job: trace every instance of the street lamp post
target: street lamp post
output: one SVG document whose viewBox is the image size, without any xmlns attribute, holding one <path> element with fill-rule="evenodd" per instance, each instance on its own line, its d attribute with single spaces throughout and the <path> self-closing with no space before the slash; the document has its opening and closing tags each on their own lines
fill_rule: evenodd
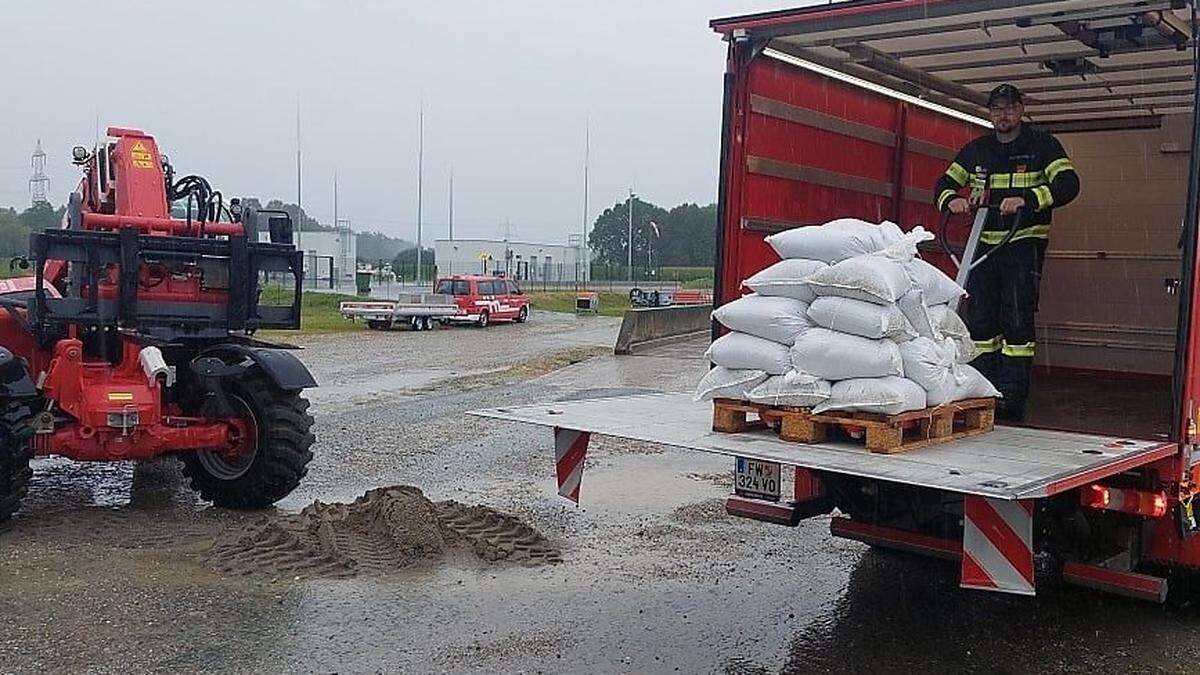
<svg viewBox="0 0 1200 675">
<path fill-rule="evenodd" d="M 633 230 L 634 210 L 634 202 L 635 196 L 631 188 L 629 192 L 628 223 L 627 258 L 627 281 L 633 282 L 632 263 Z"/>
</svg>

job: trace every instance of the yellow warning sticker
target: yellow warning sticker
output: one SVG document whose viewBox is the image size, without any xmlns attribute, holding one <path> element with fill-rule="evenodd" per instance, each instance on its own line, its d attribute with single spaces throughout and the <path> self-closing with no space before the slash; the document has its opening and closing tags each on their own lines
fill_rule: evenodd
<svg viewBox="0 0 1200 675">
<path fill-rule="evenodd" d="M 134 397 L 132 392 L 111 392 L 107 394 L 108 401 L 132 401 Z"/>
<path fill-rule="evenodd" d="M 141 141 L 136 141 L 130 150 L 130 156 L 134 166 L 138 168 L 149 169 L 153 168 L 153 159 L 152 155 Z"/>
</svg>

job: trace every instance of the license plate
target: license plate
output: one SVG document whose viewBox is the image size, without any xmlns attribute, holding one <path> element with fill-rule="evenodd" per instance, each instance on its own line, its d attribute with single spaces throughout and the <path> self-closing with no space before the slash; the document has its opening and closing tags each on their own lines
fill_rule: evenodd
<svg viewBox="0 0 1200 675">
<path fill-rule="evenodd" d="M 779 463 L 763 461 L 739 457 L 736 460 L 734 482 L 736 494 L 747 497 L 779 501 L 781 492 L 780 483 L 781 468 Z"/>
</svg>

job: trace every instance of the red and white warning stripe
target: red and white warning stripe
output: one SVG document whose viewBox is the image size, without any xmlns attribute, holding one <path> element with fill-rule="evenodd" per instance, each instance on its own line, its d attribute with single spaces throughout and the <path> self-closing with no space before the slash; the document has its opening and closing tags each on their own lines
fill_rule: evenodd
<svg viewBox="0 0 1200 675">
<path fill-rule="evenodd" d="M 581 482 L 586 452 L 590 439 L 590 433 L 565 429 L 554 428 L 556 451 L 556 471 L 559 495 L 578 503 Z"/>
<path fill-rule="evenodd" d="M 1033 530 L 1032 524 L 1033 500 L 1018 501 L 993 499 L 967 495 L 964 504 L 964 530 L 961 587 L 1026 595 L 1035 595 L 1035 583 L 1032 542 Z"/>
</svg>

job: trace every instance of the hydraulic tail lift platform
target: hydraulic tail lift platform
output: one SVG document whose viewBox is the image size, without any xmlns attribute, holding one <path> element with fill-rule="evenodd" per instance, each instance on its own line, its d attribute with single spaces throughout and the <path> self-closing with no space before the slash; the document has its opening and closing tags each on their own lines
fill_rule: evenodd
<svg viewBox="0 0 1200 675">
<path fill-rule="evenodd" d="M 478 415 L 553 428 L 559 494 L 578 502 L 589 435 L 600 434 L 731 456 L 736 487 L 726 509 L 736 515 L 794 526 L 802 518 L 831 513 L 833 535 L 959 561 L 962 587 L 1028 595 L 1047 577 L 1156 602 L 1165 599 L 1169 578 L 1200 572 L 1200 540 L 1191 502 L 1200 485 L 1200 286 L 1197 280 L 1197 214 L 1200 209 L 1200 129 L 1195 121 L 1197 64 L 1195 3 L 1178 0 L 852 0 L 715 20 L 710 25 L 726 43 L 714 292 L 714 307 L 741 296 L 741 281 L 779 260 L 763 239 L 775 232 L 844 217 L 894 221 L 906 230 L 941 219 L 930 190 L 963 144 L 987 132 L 987 91 L 1003 82 L 1015 83 L 1026 93 L 1026 114 L 1034 124 L 1097 149 L 1091 157 L 1074 157 L 1084 190 L 1051 230 L 1049 256 L 1057 266 L 1082 260 L 1054 282 L 1084 284 L 1079 305 L 1102 305 L 1107 294 L 1122 294 L 1126 335 L 1174 334 L 1155 373 L 1160 389 L 1152 391 L 1125 357 L 1141 343 L 1103 335 L 1101 339 L 1047 337 L 1046 346 L 1093 345 L 1092 365 L 1076 366 L 1090 384 L 1050 400 L 1080 418 L 1064 421 L 1092 434 L 1000 425 L 993 432 L 893 455 L 869 454 L 859 444 L 782 442 L 768 430 L 713 434 L 711 404 L 694 402 L 688 394 L 639 395 L 479 411 Z M 1121 156 L 1138 158 L 1122 168 L 1097 160 L 1129 138 L 1157 139 Z M 1081 200 L 1092 200 L 1089 238 L 1063 229 Z M 1098 431 L 1108 417 L 1156 420 L 1154 431 Z M 1142 211 L 1118 222 L 1108 216 L 1126 190 L 1134 190 Z M 1106 261 L 1130 273 L 1118 280 L 1078 276 Z M 1134 325 L 1151 298 L 1171 318 Z M 1112 394 L 1142 394 L 1149 407 L 1126 408 Z M 951 261 L 935 249 L 925 257 L 953 276 Z M 1069 385 L 1071 373 L 1048 361 L 1048 374 Z M 1124 173 L 1154 169 L 1155 180 L 1133 181 Z M 789 493 L 780 488 L 785 468 L 795 478 Z M 1165 266 L 1147 273 L 1146 259 Z"/>
<path fill-rule="evenodd" d="M 727 506 L 733 514 L 794 526 L 805 514 L 805 502 L 819 503 L 818 512 L 827 512 L 829 502 L 810 492 L 812 471 L 861 479 L 929 489 L 960 496 L 968 516 L 981 511 L 980 531 L 999 516 L 1004 531 L 992 538 L 987 531 L 974 532 L 967 526 L 961 542 L 839 518 L 830 521 L 834 535 L 941 557 L 963 558 L 964 587 L 992 588 L 1031 596 L 1034 590 L 1033 501 L 1066 494 L 1126 471 L 1177 454 L 1174 443 L 1105 437 L 1048 430 L 999 426 L 990 433 L 892 455 L 868 454 L 860 443 L 839 440 L 807 445 L 783 441 L 770 429 L 731 434 L 711 431 L 712 403 L 693 401 L 691 393 L 647 394 L 476 411 L 478 416 L 550 427 L 554 433 L 560 495 L 578 501 L 587 445 L 593 433 L 780 465 L 796 467 L 795 498 L 790 504 L 732 496 Z M 1166 585 L 1159 578 L 1076 564 L 1081 583 L 1096 575 L 1150 590 L 1135 595 L 1156 601 L 1165 598 Z M 654 424 L 630 424 L 653 409 Z M 980 575 L 975 566 L 994 571 Z"/>
</svg>

